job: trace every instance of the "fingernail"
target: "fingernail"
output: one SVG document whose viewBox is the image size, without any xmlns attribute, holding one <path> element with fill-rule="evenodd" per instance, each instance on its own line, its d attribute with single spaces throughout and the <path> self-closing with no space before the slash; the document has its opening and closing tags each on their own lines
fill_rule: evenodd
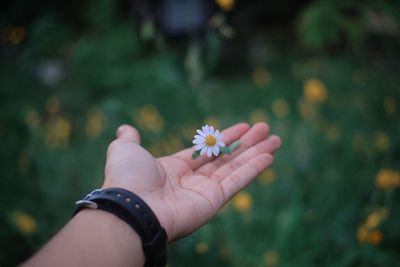
<svg viewBox="0 0 400 267">
<path fill-rule="evenodd" d="M 125 126 L 120 126 L 117 131 L 117 137 L 119 137 L 121 135 L 125 128 Z"/>
</svg>

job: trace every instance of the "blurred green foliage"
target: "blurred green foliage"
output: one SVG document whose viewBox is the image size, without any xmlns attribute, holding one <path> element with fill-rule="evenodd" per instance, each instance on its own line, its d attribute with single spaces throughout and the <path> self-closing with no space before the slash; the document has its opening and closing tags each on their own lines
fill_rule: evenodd
<svg viewBox="0 0 400 267">
<path fill-rule="evenodd" d="M 154 24 L 143 26 L 120 13 L 118 1 L 102 0 L 81 3 L 77 23 L 69 23 L 45 8 L 25 26 L 9 18 L 11 25 L 2 22 L 3 32 L 0 50 L 0 164 L 2 172 L 0 183 L 0 266 L 13 266 L 24 260 L 48 240 L 71 216 L 74 201 L 95 187 L 100 186 L 103 178 L 104 157 L 108 144 L 113 140 L 117 126 L 126 122 L 135 125 L 142 132 L 143 146 L 157 156 L 172 153 L 190 145 L 196 128 L 207 122 L 221 129 L 239 121 L 268 121 L 272 133 L 282 136 L 283 146 L 276 156 L 273 168 L 260 175 L 253 184 L 232 200 L 214 220 L 192 235 L 169 246 L 170 266 L 400 266 L 400 201 L 400 152 L 399 129 L 400 100 L 399 53 L 394 47 L 398 42 L 398 12 L 392 2 L 311 1 L 293 19 L 299 34 L 297 39 L 286 26 L 275 25 L 273 29 L 247 29 L 241 24 L 232 27 L 229 21 L 247 10 L 245 4 L 239 2 L 224 13 L 217 8 L 202 37 L 169 40 Z M 378 33 L 372 31 L 366 14 L 373 9 L 391 23 Z M 393 34 L 391 25 L 397 25 Z M 256 0 L 253 7 L 261 4 Z"/>
<path fill-rule="evenodd" d="M 392 1 L 340 1 L 321 0 L 312 2 L 302 10 L 298 18 L 298 22 L 296 26 L 300 41 L 304 46 L 316 49 L 325 49 L 345 45 L 355 51 L 366 48 L 368 42 L 373 34 L 380 35 L 382 38 L 382 33 L 396 35 L 396 31 L 399 24 L 400 12 L 399 6 Z"/>
</svg>

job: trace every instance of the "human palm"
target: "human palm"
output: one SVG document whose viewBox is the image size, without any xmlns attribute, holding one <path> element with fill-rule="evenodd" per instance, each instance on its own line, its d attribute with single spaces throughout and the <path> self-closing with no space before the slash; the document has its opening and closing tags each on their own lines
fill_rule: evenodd
<svg viewBox="0 0 400 267">
<path fill-rule="evenodd" d="M 250 128 L 247 124 L 241 123 L 233 126 L 223 131 L 224 139 L 226 145 L 238 140 L 242 143 L 237 150 L 230 156 L 226 155 L 210 158 L 204 156 L 195 160 L 191 160 L 192 148 L 183 150 L 175 154 L 157 159 L 140 146 L 140 136 L 135 129 L 127 125 L 122 126 L 117 133 L 117 139 L 110 144 L 107 154 L 104 188 L 109 187 L 119 187 L 124 188 L 135 193 L 145 200 L 152 209 L 167 232 L 170 241 L 189 234 L 210 220 L 227 201 L 256 177 L 259 173 L 272 164 L 273 158 L 271 154 L 280 147 L 280 139 L 276 136 L 269 136 L 268 126 L 263 123 L 259 123 Z"/>
</svg>

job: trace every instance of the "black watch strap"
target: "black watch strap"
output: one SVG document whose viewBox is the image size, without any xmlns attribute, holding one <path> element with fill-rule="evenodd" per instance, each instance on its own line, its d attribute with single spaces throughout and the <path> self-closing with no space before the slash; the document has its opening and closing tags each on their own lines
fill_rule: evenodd
<svg viewBox="0 0 400 267">
<path fill-rule="evenodd" d="M 158 267 L 165 266 L 167 262 L 167 254 L 166 250 L 167 242 L 167 235 L 165 230 L 160 224 L 157 218 L 148 205 L 139 197 L 133 193 L 127 190 L 119 188 L 108 188 L 106 189 L 97 189 L 86 195 L 83 199 L 76 202 L 77 208 L 74 215 L 84 208 L 101 209 L 109 212 L 115 215 L 130 225 L 138 234 L 142 241 L 142 245 L 145 257 L 145 267 Z"/>
</svg>

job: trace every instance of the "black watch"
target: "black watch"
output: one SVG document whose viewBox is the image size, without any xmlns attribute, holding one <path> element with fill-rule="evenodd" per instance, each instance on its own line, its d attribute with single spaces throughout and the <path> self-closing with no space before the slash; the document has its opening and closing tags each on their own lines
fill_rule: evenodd
<svg viewBox="0 0 400 267">
<path fill-rule="evenodd" d="M 145 267 L 159 267 L 166 266 L 167 260 L 167 252 L 166 250 L 168 238 L 165 230 L 160 224 L 155 215 L 147 204 L 138 196 L 127 190 L 119 188 L 109 188 L 105 189 L 97 189 L 86 195 L 83 199 L 76 202 L 77 208 L 74 215 L 84 208 L 101 209 L 109 212 L 115 215 L 130 225 L 138 234 L 142 241 L 142 245 L 145 257 Z"/>
</svg>

